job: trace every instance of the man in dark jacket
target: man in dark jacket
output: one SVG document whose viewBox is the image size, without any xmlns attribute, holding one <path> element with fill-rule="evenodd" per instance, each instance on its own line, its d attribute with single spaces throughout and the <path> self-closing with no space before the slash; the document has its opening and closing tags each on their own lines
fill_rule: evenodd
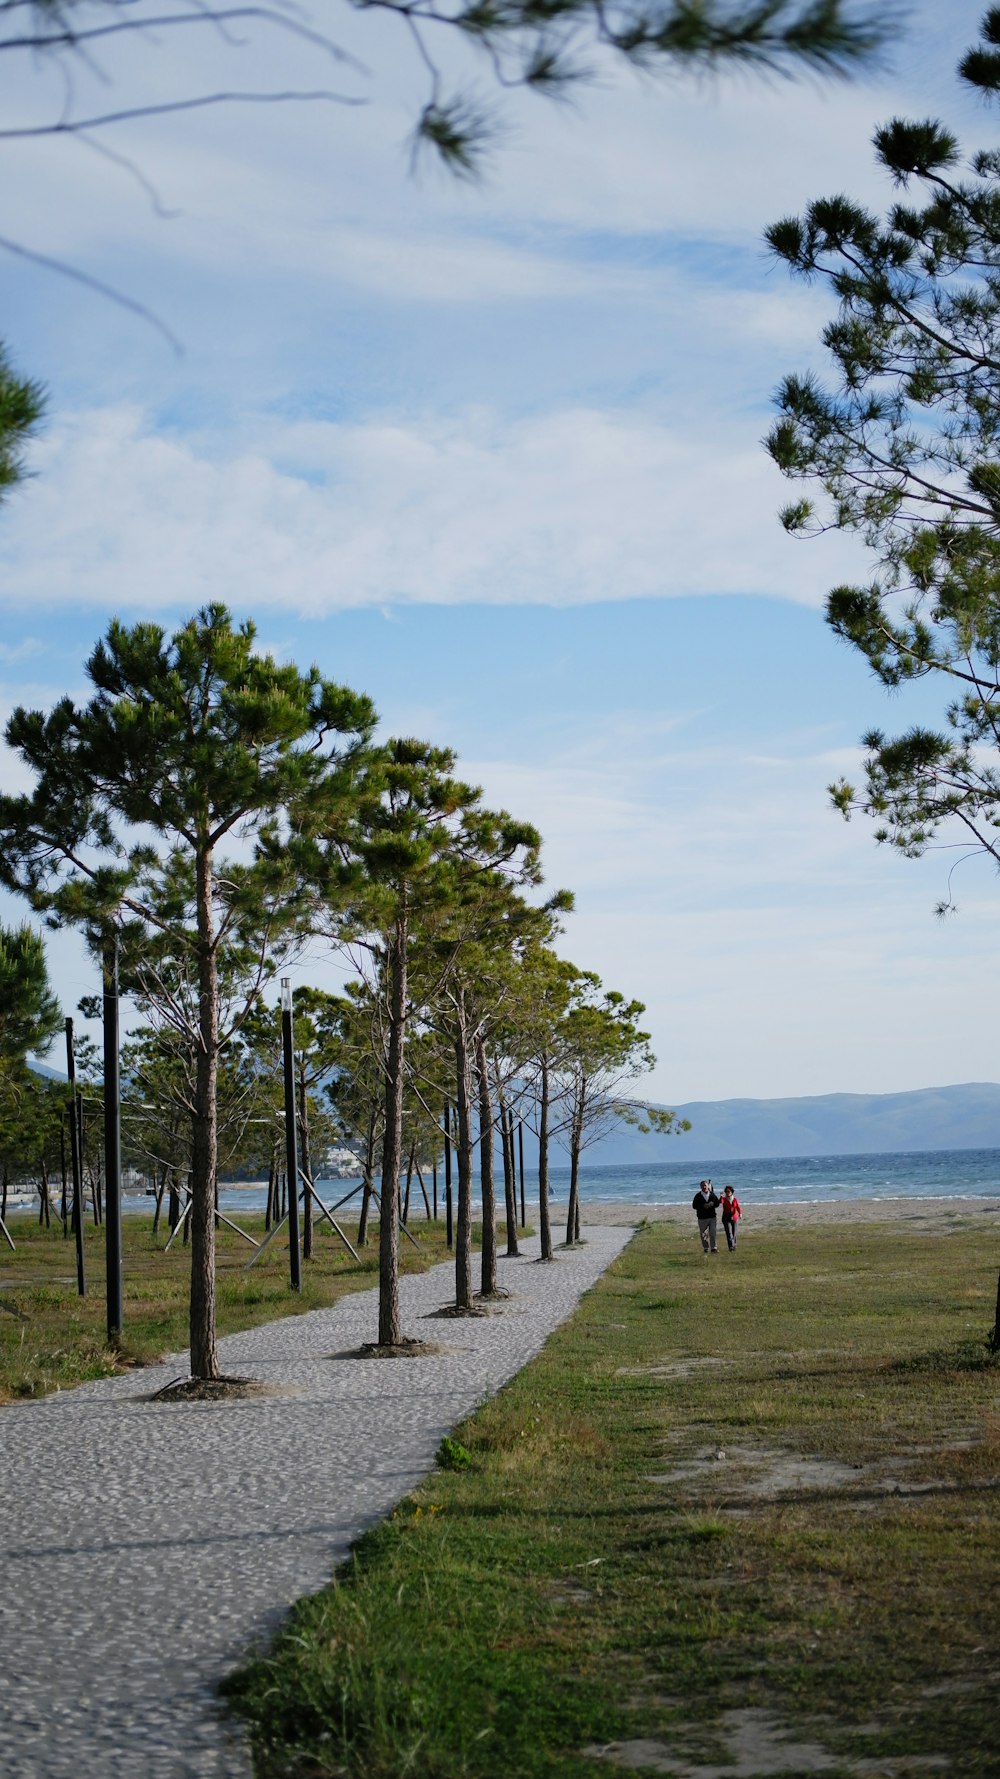
<svg viewBox="0 0 1000 1779">
<path fill-rule="evenodd" d="M 717 1209 L 721 1201 L 714 1190 L 710 1179 L 703 1179 L 691 1202 L 697 1216 L 699 1233 L 703 1250 L 706 1253 L 717 1253 Z"/>
</svg>

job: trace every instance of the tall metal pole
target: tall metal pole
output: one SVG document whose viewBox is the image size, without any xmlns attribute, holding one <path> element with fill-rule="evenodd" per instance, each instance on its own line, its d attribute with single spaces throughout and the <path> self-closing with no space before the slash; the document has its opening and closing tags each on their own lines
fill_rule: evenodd
<svg viewBox="0 0 1000 1779">
<path fill-rule="evenodd" d="M 296 1132 L 296 1101 L 294 1075 L 292 1012 L 292 1002 L 290 978 L 281 978 L 282 1033 L 288 1208 L 290 1244 L 290 1283 L 293 1290 L 301 1290 L 301 1265 L 298 1198 L 299 1190 Z"/>
<path fill-rule="evenodd" d="M 123 1330 L 121 1167 L 118 987 L 118 936 L 114 934 L 105 940 L 103 956 L 104 1114 L 107 1331 L 110 1345 L 116 1344 Z"/>
<path fill-rule="evenodd" d="M 313 1251 L 313 1172 L 309 1136 L 307 1089 L 305 1078 L 301 1076 L 298 1082 L 298 1123 L 302 1165 L 303 1185 L 302 1250 L 304 1260 L 311 1258 Z"/>
<path fill-rule="evenodd" d="M 67 1058 L 67 1072 L 70 1089 L 70 1117 L 71 1165 L 73 1186 L 72 1201 L 72 1225 L 75 1241 L 78 1296 L 86 1296 L 86 1286 L 83 1243 L 82 1164 L 80 1145 L 79 1110 L 77 1100 L 73 1022 L 72 1017 L 66 1017 L 65 1030 Z"/>
<path fill-rule="evenodd" d="M 524 1163 L 523 1120 L 519 1119 L 518 1126 L 519 1166 L 520 1189 L 521 1227 L 523 1231 L 526 1226 Z"/>
<path fill-rule="evenodd" d="M 67 1192 L 66 1141 L 66 1114 L 64 1110 L 60 1119 L 60 1157 L 62 1188 L 61 1193 L 60 1216 L 63 1226 L 63 1239 L 67 1239 L 69 1232 Z"/>
<path fill-rule="evenodd" d="M 446 1099 L 444 1103 L 443 1126 L 444 1138 L 445 1189 L 446 1209 L 446 1243 L 449 1250 L 453 1247 L 453 1205 L 452 1182 L 452 1162 L 450 1132 L 450 1112 L 449 1103 Z"/>
</svg>

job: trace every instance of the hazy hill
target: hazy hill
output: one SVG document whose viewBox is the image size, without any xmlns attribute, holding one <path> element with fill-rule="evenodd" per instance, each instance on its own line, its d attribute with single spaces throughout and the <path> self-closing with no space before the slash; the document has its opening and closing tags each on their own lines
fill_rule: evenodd
<svg viewBox="0 0 1000 1779">
<path fill-rule="evenodd" d="M 680 1116 L 691 1120 L 692 1130 L 678 1138 L 647 1137 L 623 1125 L 587 1152 L 590 1165 L 615 1165 L 663 1160 L 697 1162 L 731 1158 L 780 1157 L 1000 1147 L 1000 1084 L 975 1083 L 881 1095 L 844 1094 L 765 1100 L 735 1099 L 718 1102 L 691 1102 L 675 1107 Z"/>
<path fill-rule="evenodd" d="M 692 1122 L 692 1131 L 678 1138 L 647 1136 L 623 1124 L 585 1152 L 588 1165 L 631 1165 L 665 1160 L 687 1163 L 758 1157 L 782 1157 L 1000 1147 L 1000 1083 L 974 1083 L 881 1095 L 843 1094 L 762 1100 L 734 1099 L 717 1102 L 689 1102 L 674 1109 Z M 525 1128 L 525 1162 L 534 1166 L 538 1148 Z M 65 1080 L 61 1072 L 44 1064 L 32 1064 L 40 1073 Z M 565 1153 L 556 1144 L 552 1158 L 554 1166 L 566 1161 Z"/>
</svg>

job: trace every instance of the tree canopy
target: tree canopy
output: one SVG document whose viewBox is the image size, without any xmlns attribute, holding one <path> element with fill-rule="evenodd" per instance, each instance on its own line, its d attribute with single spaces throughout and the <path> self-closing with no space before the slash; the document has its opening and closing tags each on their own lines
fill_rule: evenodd
<svg viewBox="0 0 1000 1779">
<path fill-rule="evenodd" d="M 811 374 L 786 377 L 778 394 L 779 417 L 767 445 L 782 472 L 819 490 L 819 505 L 807 496 L 782 514 L 787 529 L 800 535 L 832 528 L 858 535 L 874 555 L 874 575 L 866 585 L 838 586 L 828 595 L 827 620 L 836 634 L 861 652 L 886 687 L 941 674 L 952 689 L 941 729 L 916 726 L 892 738 L 875 729 L 866 734 L 865 787 L 858 793 L 846 780 L 830 788 L 844 815 L 858 808 L 876 818 L 876 837 L 913 856 L 924 850 L 943 823 L 956 822 L 972 844 L 1000 860 L 1000 150 L 983 149 L 965 163 L 956 137 L 939 120 L 893 120 L 875 132 L 875 155 L 904 194 L 883 219 L 843 195 L 817 201 L 799 218 L 786 218 L 768 230 L 769 245 L 799 278 L 826 280 L 840 308 L 821 336 L 834 365 L 832 383 Z M 1000 90 L 1000 7 L 991 7 L 983 20 L 980 41 L 959 64 L 961 80 L 989 98 Z"/>
<path fill-rule="evenodd" d="M 653 8 L 637 0 L 428 0 L 348 0 L 355 11 L 383 13 L 396 18 L 412 44 L 425 92 L 414 122 L 414 144 L 428 146 L 459 174 L 474 172 L 496 137 L 495 102 L 483 97 L 483 74 L 494 89 L 520 88 L 555 96 L 593 76 L 610 60 L 631 63 L 648 73 L 685 67 L 702 70 L 733 63 L 787 73 L 798 67 L 842 75 L 877 52 L 895 23 L 895 8 L 863 0 L 664 0 Z M 81 0 L 38 0 L 26 10 L 21 0 L 0 0 L 0 54 L 22 66 L 54 61 L 67 71 L 97 66 L 101 51 L 120 35 L 144 33 L 145 65 L 155 63 L 160 42 L 190 38 L 194 67 L 197 41 L 214 27 L 233 49 L 250 36 L 296 38 L 305 49 L 312 78 L 307 88 L 286 89 L 277 82 L 258 90 L 198 88 L 164 92 L 162 80 L 115 101 L 88 107 L 69 83 L 62 106 L 2 130 L 0 140 L 21 140 L 59 134 L 100 140 L 106 129 L 134 118 L 236 103 L 298 102 L 366 103 L 371 71 L 335 37 L 335 19 L 277 5 L 194 4 L 192 0 L 104 0 L 85 9 Z M 317 86 L 313 74 L 318 56 L 337 75 L 337 85 Z"/>
<path fill-rule="evenodd" d="M 43 940 L 26 923 L 15 929 L 0 928 L 0 1066 L 21 1063 L 29 1053 L 45 1053 L 62 1022 L 61 1007 L 49 984 Z"/>
<path fill-rule="evenodd" d="M 44 401 L 41 385 L 34 380 L 23 378 L 16 373 L 6 352 L 0 342 L 0 503 L 14 484 L 21 480 L 25 472 L 24 449 L 42 414 Z"/>
</svg>

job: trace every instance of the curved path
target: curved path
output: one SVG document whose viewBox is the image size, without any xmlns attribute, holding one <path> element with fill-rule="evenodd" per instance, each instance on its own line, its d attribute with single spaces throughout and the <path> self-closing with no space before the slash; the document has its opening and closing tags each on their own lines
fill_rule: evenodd
<svg viewBox="0 0 1000 1779">
<path fill-rule="evenodd" d="M 221 1344 L 223 1369 L 289 1388 L 276 1397 L 218 1404 L 152 1404 L 148 1395 L 186 1370 L 184 1358 L 32 1403 L 0 1408 L 0 1775 L 17 1779 L 248 1779 L 251 1762 L 237 1726 L 223 1720 L 215 1697 L 217 1682 L 277 1624 L 293 1600 L 322 1586 L 362 1529 L 381 1517 L 429 1471 L 442 1435 L 523 1366 L 628 1242 L 630 1228 L 588 1228 L 586 1245 L 545 1266 L 530 1263 L 537 1244 L 525 1243 L 525 1259 L 500 1261 L 501 1282 L 514 1294 L 502 1313 L 481 1321 L 421 1321 L 454 1296 L 450 1266 L 402 1280 L 404 1326 L 448 1346 L 445 1354 L 411 1361 L 350 1361 L 333 1357 L 375 1335 L 375 1292 L 353 1294 L 334 1306 L 226 1338 Z"/>
</svg>

